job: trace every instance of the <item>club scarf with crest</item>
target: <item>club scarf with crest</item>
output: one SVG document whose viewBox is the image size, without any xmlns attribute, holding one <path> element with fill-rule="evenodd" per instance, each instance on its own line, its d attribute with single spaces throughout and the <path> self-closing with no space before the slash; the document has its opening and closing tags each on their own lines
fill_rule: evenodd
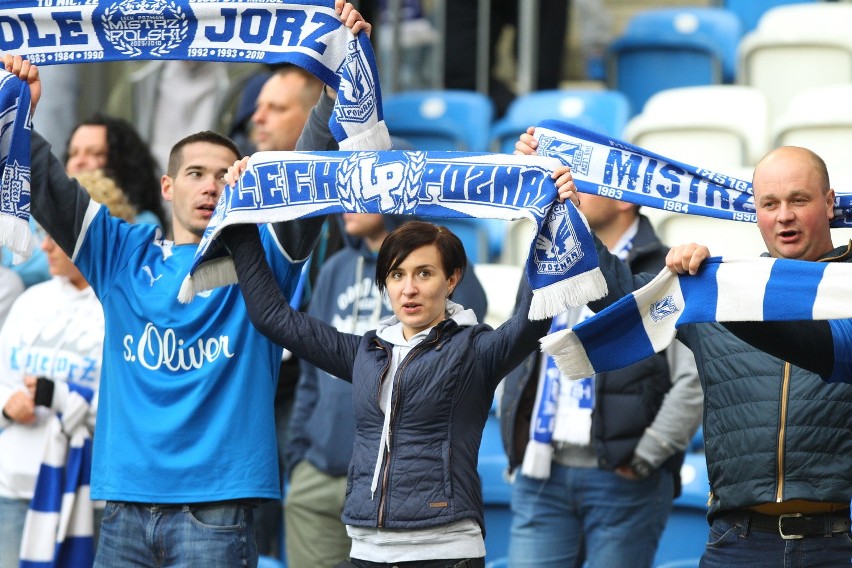
<svg viewBox="0 0 852 568">
<path fill-rule="evenodd" d="M 329 126 L 341 149 L 354 150 L 391 147 L 383 119 L 380 89 L 373 51 L 367 34 L 352 35 L 335 13 L 333 0 L 292 0 L 283 2 L 266 0 L 100 0 L 3 0 L 0 4 L 0 52 L 20 55 L 39 65 L 103 61 L 176 59 L 235 62 L 292 63 L 306 69 L 337 90 L 338 96 Z"/>
<path fill-rule="evenodd" d="M 697 275 L 678 275 L 666 268 L 646 285 L 572 328 L 549 335 L 541 340 L 542 349 L 553 357 L 559 369 L 567 378 L 576 379 L 625 367 L 648 357 L 669 346 L 680 325 L 705 322 L 815 320 L 852 318 L 852 304 L 849 300 L 849 283 L 852 279 L 852 264 L 769 258 L 737 259 L 711 257 L 704 262 Z"/>
<path fill-rule="evenodd" d="M 198 292 L 237 281 L 233 264 L 217 237 L 224 228 L 232 224 L 278 222 L 333 213 L 358 212 L 413 215 L 442 218 L 477 217 L 509 220 L 528 218 L 539 228 L 527 262 L 527 272 L 534 294 L 530 315 L 531 319 L 542 319 L 606 294 L 606 286 L 598 267 L 598 257 L 585 219 L 573 205 L 557 203 L 557 189 L 550 173 L 560 164 L 554 158 L 458 152 L 378 151 L 374 152 L 259 152 L 252 156 L 244 173 L 236 185 L 225 188 L 197 251 L 193 267 L 181 290 L 179 300 L 188 303 Z"/>
<path fill-rule="evenodd" d="M 2 174 L 0 181 L 0 245 L 6 245 L 14 254 L 14 262 L 20 262 L 30 255 L 33 245 L 33 239 L 29 225 L 30 197 L 30 129 L 29 122 L 30 92 L 27 84 L 4 70 L 0 70 L 0 170 Z"/>
</svg>

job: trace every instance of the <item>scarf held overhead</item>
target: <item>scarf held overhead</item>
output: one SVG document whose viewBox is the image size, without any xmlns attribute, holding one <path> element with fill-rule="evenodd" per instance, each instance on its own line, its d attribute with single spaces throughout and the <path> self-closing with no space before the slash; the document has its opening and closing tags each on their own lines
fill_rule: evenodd
<svg viewBox="0 0 852 568">
<path fill-rule="evenodd" d="M 556 121 L 547 120 L 538 125 L 534 135 L 539 144 L 537 151 L 539 155 L 555 157 L 572 168 L 572 175 L 579 191 L 668 211 L 737 221 L 756 222 L 756 216 L 751 183 L 719 172 L 682 163 L 627 143 L 590 130 Z M 835 214 L 831 227 L 852 227 L 852 194 L 838 194 L 835 199 Z"/>
<path fill-rule="evenodd" d="M 292 0 L 288 2 L 220 0 L 98 0 L 3 0 L 0 10 L 0 51 L 20 55 L 39 65 L 109 61 L 166 59 L 266 63 L 292 63 L 306 69 L 337 91 L 338 95 L 329 125 L 342 149 L 352 150 L 390 147 L 390 140 L 384 123 L 378 74 L 370 41 L 363 32 L 354 37 L 335 13 L 333 0 Z"/>
<path fill-rule="evenodd" d="M 711 257 L 704 262 L 697 275 L 678 275 L 666 268 L 644 287 L 620 299 L 591 318 L 567 330 L 549 335 L 541 339 L 542 349 L 553 357 L 560 371 L 568 378 L 576 379 L 622 368 L 646 358 L 666 348 L 674 338 L 678 327 L 685 324 L 706 322 L 816 320 L 852 318 L 852 304 L 847 300 L 852 272 L 852 264 L 813 262 L 763 257 L 745 260 Z"/>
<path fill-rule="evenodd" d="M 30 255 L 33 244 L 33 240 L 29 225 L 30 197 L 30 129 L 29 122 L 30 92 L 27 84 L 4 70 L 0 70 L 0 170 L 2 174 L 0 181 L 0 245 L 6 245 L 14 254 L 14 263 L 20 262 Z"/>
<path fill-rule="evenodd" d="M 350 212 L 416 215 L 426 217 L 472 217 L 511 220 L 526 218 L 536 223 L 538 230 L 527 261 L 527 275 L 534 292 L 529 318 L 540 319 L 557 314 L 571 306 L 582 305 L 606 293 L 606 286 L 598 267 L 598 258 L 585 218 L 570 204 L 557 203 L 557 189 L 551 174 L 558 162 L 553 158 L 456 152 L 381 151 L 375 152 L 259 152 L 252 156 L 244 173 L 236 185 L 225 187 L 197 251 L 193 266 L 181 290 L 179 299 L 187 303 L 198 292 L 237 281 L 233 265 L 216 238 L 225 227 L 232 224 L 278 222 L 319 215 Z"/>
</svg>

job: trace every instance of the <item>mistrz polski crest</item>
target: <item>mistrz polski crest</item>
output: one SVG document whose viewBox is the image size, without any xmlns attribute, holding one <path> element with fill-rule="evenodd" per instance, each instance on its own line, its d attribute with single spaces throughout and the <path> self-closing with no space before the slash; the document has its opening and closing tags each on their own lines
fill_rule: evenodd
<svg viewBox="0 0 852 568">
<path fill-rule="evenodd" d="M 368 65 L 364 51 L 360 49 L 350 50 L 346 58 L 337 70 L 341 82 L 338 92 L 338 99 L 335 108 L 335 115 L 339 123 L 356 123 L 363 124 L 373 116 L 375 108 L 374 86 L 372 75 L 368 70 Z M 357 40 L 353 39 L 351 41 L 357 44 Z"/>
<path fill-rule="evenodd" d="M 534 259 L 539 274 L 561 275 L 566 273 L 578 262 L 583 258 L 584 253 L 574 227 L 569 217 L 567 208 L 564 203 L 555 203 L 548 214 L 541 231 L 536 237 Z"/>
<path fill-rule="evenodd" d="M 419 199 L 418 195 L 425 166 L 426 158 L 424 152 L 404 152 L 405 159 L 382 160 L 384 154 L 377 152 L 359 152 L 350 154 L 340 165 L 337 171 L 337 186 L 338 196 L 343 207 L 350 212 L 359 212 L 393 214 L 413 213 L 417 207 Z"/>
<path fill-rule="evenodd" d="M 556 157 L 564 164 L 570 166 L 573 172 L 584 175 L 588 175 L 593 146 L 592 145 L 569 142 L 555 138 L 555 137 L 542 135 L 539 139 L 539 147 L 537 151 L 539 155 Z"/>
<path fill-rule="evenodd" d="M 650 316 L 654 322 L 658 322 L 667 317 L 678 312 L 679 310 L 675 302 L 673 295 L 670 294 L 650 305 Z"/>
<path fill-rule="evenodd" d="M 105 41 L 121 54 L 128 57 L 138 57 L 144 54 L 162 57 L 179 47 L 188 38 L 189 24 L 185 7 L 180 6 L 175 0 L 121 0 L 106 6 L 100 17 Z"/>
</svg>

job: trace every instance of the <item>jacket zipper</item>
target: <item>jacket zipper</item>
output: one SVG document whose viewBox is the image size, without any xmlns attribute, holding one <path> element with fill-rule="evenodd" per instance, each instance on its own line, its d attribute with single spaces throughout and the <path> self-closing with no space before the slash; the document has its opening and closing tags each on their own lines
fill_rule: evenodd
<svg viewBox="0 0 852 568">
<path fill-rule="evenodd" d="M 387 493 L 389 470 L 391 456 L 392 438 L 393 426 L 398 405 L 401 398 L 402 374 L 405 368 L 412 359 L 416 353 L 425 349 L 427 345 L 436 343 L 440 337 L 440 330 L 436 330 L 436 338 L 429 342 L 429 344 L 422 343 L 413 348 L 402 362 L 396 372 L 395 376 L 392 380 L 398 378 L 397 387 L 394 391 L 394 395 L 391 407 L 391 415 L 389 421 L 387 441 L 387 449 L 383 449 L 384 455 L 381 494 L 379 506 L 378 522 L 377 524 L 379 529 L 384 527 L 387 502 Z"/>
<path fill-rule="evenodd" d="M 782 388 L 781 409 L 777 451 L 777 477 L 775 501 L 779 503 L 783 501 L 784 481 L 784 453 L 789 392 L 791 376 L 791 363 L 785 362 L 783 377 Z"/>
</svg>

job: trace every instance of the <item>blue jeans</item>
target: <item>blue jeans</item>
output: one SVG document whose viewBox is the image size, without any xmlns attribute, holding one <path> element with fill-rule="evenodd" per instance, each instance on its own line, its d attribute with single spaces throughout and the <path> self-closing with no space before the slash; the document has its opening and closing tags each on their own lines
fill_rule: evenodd
<svg viewBox="0 0 852 568">
<path fill-rule="evenodd" d="M 579 568 L 586 561 L 589 568 L 611 568 L 615 566 L 648 567 L 652 565 L 660 537 L 672 508 L 673 492 L 673 475 L 669 472 L 660 470 L 644 480 L 626 480 L 613 472 L 590 468 L 567 467 L 552 463 L 550 479 L 544 480 L 531 479 L 518 472 L 514 483 L 511 506 L 513 515 L 509 546 L 509 565 L 513 568 Z"/>
<path fill-rule="evenodd" d="M 28 500 L 17 499 L 0 497 L 0 568 L 18 568 L 20 546 L 25 519 L 29 504 Z"/>
<path fill-rule="evenodd" d="M 849 533 L 837 533 L 830 537 L 818 536 L 787 540 L 781 538 L 778 534 L 751 530 L 743 522 L 732 523 L 726 520 L 715 519 L 711 526 L 705 551 L 700 562 L 700 568 L 752 567 L 757 566 L 772 568 L 835 568 L 849 565 L 852 558 L 852 540 Z"/>
<path fill-rule="evenodd" d="M 134 567 L 195 567 L 216 568 L 257 567 L 258 557 L 254 531 L 253 507 L 232 502 L 191 505 L 164 506 L 116 502 L 108 502 L 105 509 L 95 561 L 95 568 Z"/>
</svg>

